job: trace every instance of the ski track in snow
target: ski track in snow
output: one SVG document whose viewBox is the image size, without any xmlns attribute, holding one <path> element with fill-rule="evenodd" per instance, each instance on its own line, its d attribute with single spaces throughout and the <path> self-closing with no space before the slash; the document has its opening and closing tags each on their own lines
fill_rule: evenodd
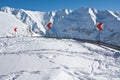
<svg viewBox="0 0 120 80">
<path fill-rule="evenodd" d="M 102 46 L 99 46 L 94 44 L 78 42 L 79 41 L 62 39 L 61 40 L 44 38 L 38 38 L 22 37 L 20 38 L 0 38 L 0 80 L 120 80 L 120 58 L 115 58 L 112 56 L 116 53 L 114 52 L 119 52 L 119 51 Z"/>
</svg>

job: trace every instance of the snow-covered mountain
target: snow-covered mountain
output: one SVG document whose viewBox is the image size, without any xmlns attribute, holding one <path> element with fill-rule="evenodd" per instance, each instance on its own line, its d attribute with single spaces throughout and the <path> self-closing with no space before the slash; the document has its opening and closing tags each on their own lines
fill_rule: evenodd
<svg viewBox="0 0 120 80">
<path fill-rule="evenodd" d="M 45 12 L 35 11 L 31 11 L 20 9 L 16 9 L 8 7 L 4 7 L 0 9 L 2 10 L 0 11 L 7 13 L 14 15 L 14 16 L 25 24 L 28 25 L 29 29 L 33 32 L 41 36 L 59 37 L 73 38 L 82 39 L 93 40 L 97 40 L 98 38 L 99 31 L 96 30 L 96 23 L 99 22 L 104 22 L 104 29 L 105 30 L 101 31 L 101 41 L 112 44 L 120 46 L 120 12 L 115 12 L 108 10 L 102 11 L 90 8 L 82 8 L 75 10 L 62 9 L 58 11 Z M 52 22 L 52 27 L 51 29 L 47 29 L 46 25 L 48 22 Z"/>
</svg>

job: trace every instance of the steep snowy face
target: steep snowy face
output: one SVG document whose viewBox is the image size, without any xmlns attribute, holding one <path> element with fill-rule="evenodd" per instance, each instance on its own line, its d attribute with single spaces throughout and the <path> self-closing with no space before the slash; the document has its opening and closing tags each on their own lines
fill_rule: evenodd
<svg viewBox="0 0 120 80">
<path fill-rule="evenodd" d="M 45 36 L 56 37 L 61 37 L 57 35 L 56 36 L 56 32 L 57 32 L 59 31 L 54 28 L 59 28 L 60 21 L 64 19 L 64 17 L 65 17 L 71 13 L 73 11 L 71 10 L 66 9 L 62 9 L 58 11 L 45 12 L 47 13 L 44 14 L 44 18 L 43 25 L 45 26 L 46 32 Z M 52 29 L 48 29 L 46 25 L 50 22 L 51 24 L 52 22 Z M 59 24 L 58 25 L 58 23 L 59 23 Z M 56 31 L 55 32 L 55 30 L 56 30 Z M 61 33 L 61 35 L 62 35 L 62 34 Z"/>
<path fill-rule="evenodd" d="M 104 22 L 104 27 L 103 25 L 104 29 L 105 30 L 101 31 L 101 37 L 102 41 L 103 41 L 117 45 L 119 45 L 120 47 L 120 42 L 119 44 L 120 40 L 120 25 L 119 27 L 120 23 L 120 18 L 115 12 L 109 11 L 98 11 L 97 18 L 98 23 L 100 21 Z"/>
<path fill-rule="evenodd" d="M 37 33 L 41 35 L 44 35 L 46 33 L 45 26 L 43 23 L 44 21 L 44 17 L 43 17 L 45 13 L 43 12 L 34 11 L 36 12 L 29 11 L 26 11 L 25 11 L 27 15 L 28 13 L 28 16 L 32 19 L 30 20 L 34 20 L 32 21 L 35 23 L 31 24 L 32 28 L 32 32 L 33 30 L 36 34 Z M 30 21 L 29 25 L 31 23 Z M 26 22 L 28 22 L 27 20 Z"/>
<path fill-rule="evenodd" d="M 26 36 L 30 35 L 27 25 L 23 23 L 14 16 L 10 14 L 5 13 L 0 11 L 0 37 L 6 37 L 10 36 L 8 37 L 13 36 Z M 17 28 L 17 32 L 14 31 L 15 26 Z"/>
<path fill-rule="evenodd" d="M 56 14 L 53 19 L 54 19 L 53 26 L 52 24 L 52 29 L 48 30 L 47 31 L 47 36 L 58 37 L 75 38 L 80 39 L 97 40 L 98 40 L 99 33 L 100 32 L 96 30 L 96 24 L 99 22 L 103 22 L 104 24 L 104 30 L 101 31 L 100 36 L 100 40 L 104 42 L 120 46 L 120 31 L 119 33 L 120 29 L 120 14 L 119 12 L 105 11 L 99 11 L 95 9 L 89 8 L 82 8 L 72 11 L 68 14 L 67 15 L 64 11 L 60 12 L 56 12 Z"/>
<path fill-rule="evenodd" d="M 65 13 L 65 11 L 63 12 L 64 11 L 56 13 L 55 17 L 54 18 L 54 22 L 51 30 L 49 30 L 48 34 L 50 35 L 48 36 L 62 37 L 77 38 L 90 39 L 94 39 L 96 38 L 96 34 L 92 34 L 95 33 L 96 33 L 95 27 L 96 21 L 96 17 L 93 11 L 94 10 L 92 10 L 89 8 L 80 8 L 82 9 L 78 9 L 74 11 L 72 11 L 68 14 Z"/>
</svg>

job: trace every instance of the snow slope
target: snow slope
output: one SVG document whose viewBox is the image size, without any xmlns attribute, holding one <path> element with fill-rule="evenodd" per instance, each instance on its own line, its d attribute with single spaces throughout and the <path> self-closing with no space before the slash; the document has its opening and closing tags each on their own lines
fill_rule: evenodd
<svg viewBox="0 0 120 80">
<path fill-rule="evenodd" d="M 102 11 L 90 8 L 82 8 L 75 10 L 62 9 L 57 11 L 45 12 L 36 11 L 32 11 L 20 9 L 16 9 L 8 7 L 4 7 L 0 9 L 2 10 L 0 11 L 11 14 L 15 16 L 24 23 L 27 24 L 30 30 L 41 36 L 58 37 L 74 38 L 81 39 L 94 40 L 98 40 L 98 37 L 99 31 L 96 30 L 96 23 L 99 22 L 104 22 L 104 29 L 105 30 L 101 31 L 101 41 L 115 45 L 120 46 L 120 25 L 120 12 L 107 10 Z M 46 25 L 48 22 L 52 22 L 52 27 L 49 31 L 49 29 L 47 29 Z"/>
<path fill-rule="evenodd" d="M 19 20 L 14 16 L 0 11 L 0 37 L 13 36 L 25 36 L 29 35 L 27 32 L 27 27 L 28 29 L 27 25 L 26 25 Z M 13 29 L 15 28 L 16 26 L 18 31 L 17 34 L 15 33 Z"/>
<path fill-rule="evenodd" d="M 37 11 L 33 12 L 35 11 L 31 11 L 20 9 L 16 9 L 7 7 L 3 7 L 2 9 L 1 7 L 1 11 L 11 14 L 12 14 L 22 21 L 24 23 L 28 25 L 30 29 L 36 33 L 39 33 L 37 34 L 41 35 L 45 34 L 45 29 L 43 25 L 42 24 L 44 12 L 39 12 Z"/>
<path fill-rule="evenodd" d="M 84 43 L 73 40 L 59 39 L 60 40 L 49 38 L 34 38 L 24 37 L 22 38 L 0 38 L 0 80 L 120 80 L 120 53 L 119 51 L 105 47 L 106 46 L 100 46 L 93 44 L 88 43 Z M 118 52 L 119 56 L 115 57 L 115 56 Z"/>
</svg>

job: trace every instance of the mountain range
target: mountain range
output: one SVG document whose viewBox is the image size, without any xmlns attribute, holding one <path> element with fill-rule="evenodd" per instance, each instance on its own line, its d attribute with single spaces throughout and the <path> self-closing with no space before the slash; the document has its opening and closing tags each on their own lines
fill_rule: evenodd
<svg viewBox="0 0 120 80">
<path fill-rule="evenodd" d="M 0 28 L 3 28 L 1 29 L 0 30 L 0 37 L 13 36 L 17 35 L 18 36 L 45 36 L 49 37 L 66 38 L 84 39 L 87 40 L 98 40 L 99 34 L 100 32 L 100 40 L 103 42 L 115 45 L 120 46 L 120 12 L 118 11 L 102 10 L 98 10 L 91 8 L 84 8 L 84 7 L 74 10 L 64 9 L 53 11 L 47 12 L 33 11 L 21 9 L 17 9 L 8 7 L 2 7 L 0 10 Z M 96 30 L 96 24 L 99 22 L 103 22 L 104 24 L 104 29 L 101 31 Z M 46 25 L 50 22 L 52 23 L 52 25 L 51 29 L 48 29 Z M 12 31 L 12 29 L 17 26 L 18 30 L 17 34 Z"/>
</svg>

